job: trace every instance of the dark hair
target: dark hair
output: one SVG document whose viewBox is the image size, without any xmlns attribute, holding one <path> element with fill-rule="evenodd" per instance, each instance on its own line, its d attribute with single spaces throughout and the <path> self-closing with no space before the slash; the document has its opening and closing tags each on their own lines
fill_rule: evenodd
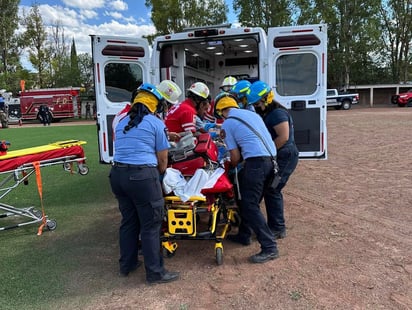
<svg viewBox="0 0 412 310">
<path fill-rule="evenodd" d="M 263 118 L 271 112 L 276 109 L 280 109 L 278 108 L 285 110 L 289 115 L 289 112 L 286 107 L 285 107 L 277 101 L 276 100 L 272 100 L 272 103 L 266 106 L 265 110 L 264 111 L 259 108 L 255 108 L 256 113 L 257 113 Z"/>
<path fill-rule="evenodd" d="M 137 103 L 133 105 L 128 113 L 130 119 L 127 125 L 123 128 L 123 133 L 125 133 L 134 127 L 138 127 L 138 126 L 145 116 L 151 113 L 147 107 L 143 104 L 141 103 Z"/>
<path fill-rule="evenodd" d="M 187 95 L 188 98 L 192 99 L 195 104 L 195 108 L 197 111 L 200 107 L 200 104 L 206 101 L 208 101 L 208 98 L 204 98 L 198 95 L 193 93 L 194 92 L 189 91 Z"/>
</svg>

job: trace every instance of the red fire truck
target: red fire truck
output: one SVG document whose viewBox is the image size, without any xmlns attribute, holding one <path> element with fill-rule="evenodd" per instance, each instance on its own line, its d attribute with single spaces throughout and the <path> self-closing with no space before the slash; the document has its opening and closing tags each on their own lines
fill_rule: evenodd
<svg viewBox="0 0 412 310">
<path fill-rule="evenodd" d="M 71 87 L 67 88 L 61 88 L 39 89 L 27 90 L 20 92 L 20 102 L 21 120 L 34 120 L 39 119 L 38 113 L 40 105 L 45 105 L 49 108 L 51 120 L 56 121 L 67 118 L 72 118 L 78 116 L 80 112 L 81 103 L 80 96 L 80 87 Z"/>
</svg>

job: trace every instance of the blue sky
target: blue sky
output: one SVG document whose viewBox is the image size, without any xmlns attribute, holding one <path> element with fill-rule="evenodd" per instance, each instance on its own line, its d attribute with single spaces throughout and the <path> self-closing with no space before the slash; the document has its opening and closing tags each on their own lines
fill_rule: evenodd
<svg viewBox="0 0 412 310">
<path fill-rule="evenodd" d="M 27 12 L 35 1 L 38 5 L 45 25 L 49 27 L 47 30 L 51 30 L 51 25 L 55 25 L 57 21 L 63 26 L 66 39 L 70 42 L 74 37 L 76 44 L 77 52 L 80 53 L 90 52 L 90 34 L 99 35 L 113 35 L 139 37 L 144 35 L 153 34 L 155 30 L 150 18 L 150 12 L 144 4 L 146 0 L 34 0 L 20 0 L 20 15 L 24 9 Z M 233 23 L 235 18 L 233 14 L 229 14 L 229 21 Z M 226 0 L 230 10 L 232 6 L 232 0 Z"/>
</svg>

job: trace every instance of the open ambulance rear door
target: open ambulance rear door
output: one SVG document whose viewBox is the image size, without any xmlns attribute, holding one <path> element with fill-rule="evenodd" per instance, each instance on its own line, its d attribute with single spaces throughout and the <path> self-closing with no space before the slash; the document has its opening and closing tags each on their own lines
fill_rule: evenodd
<svg viewBox="0 0 412 310">
<path fill-rule="evenodd" d="M 327 112 L 326 99 L 327 77 L 327 25 L 320 25 L 311 25 L 270 28 L 268 32 L 268 56 L 269 70 L 268 70 L 270 85 L 274 91 L 276 100 L 289 109 L 294 120 L 295 136 L 296 143 L 300 152 L 300 158 L 307 159 L 327 159 L 327 137 L 326 118 Z"/>
<path fill-rule="evenodd" d="M 150 80 L 149 76 L 150 60 L 150 51 L 148 42 L 144 39 L 120 37 L 102 36 L 92 35 L 91 37 L 96 101 L 98 140 L 100 162 L 105 163 L 109 163 L 112 161 L 113 153 L 112 121 L 115 115 L 131 100 L 132 92 L 142 83 Z"/>
</svg>

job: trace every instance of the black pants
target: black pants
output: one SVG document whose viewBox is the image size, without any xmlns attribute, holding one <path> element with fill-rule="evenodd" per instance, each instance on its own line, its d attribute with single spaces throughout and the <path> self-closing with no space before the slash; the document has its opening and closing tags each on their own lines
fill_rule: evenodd
<svg viewBox="0 0 412 310">
<path fill-rule="evenodd" d="M 49 113 L 47 112 L 41 112 L 40 115 L 40 119 L 42 124 L 44 125 L 48 125 L 50 124 L 50 120 Z"/>
<path fill-rule="evenodd" d="M 239 230 L 239 234 L 243 239 L 250 238 L 251 234 L 251 230 L 253 230 L 259 243 L 260 243 L 262 251 L 269 252 L 273 252 L 277 250 L 277 245 L 273 235 L 267 224 L 267 222 L 260 208 L 260 203 L 262 200 L 265 189 L 269 186 L 269 182 L 273 174 L 273 165 L 270 157 L 262 157 L 256 158 L 246 159 L 244 167 L 241 172 L 239 183 L 241 196 L 240 207 L 240 213 L 242 221 Z"/>
<path fill-rule="evenodd" d="M 160 279 L 165 273 L 160 247 L 160 232 L 163 219 L 164 207 L 164 201 L 160 184 L 158 171 L 156 167 L 121 167 L 113 166 L 110 173 L 110 181 L 112 190 L 116 197 L 122 217 L 119 233 L 120 253 L 120 271 L 126 273 L 135 267 L 137 263 L 138 251 L 138 237 L 140 232 L 147 280 L 152 281 Z"/>
</svg>

